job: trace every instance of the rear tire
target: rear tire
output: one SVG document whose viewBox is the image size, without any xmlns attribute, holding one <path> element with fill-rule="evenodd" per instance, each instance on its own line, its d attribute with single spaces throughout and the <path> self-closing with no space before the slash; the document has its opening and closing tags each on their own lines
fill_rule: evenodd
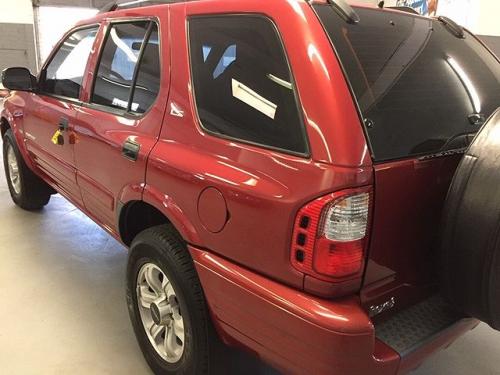
<svg viewBox="0 0 500 375">
<path fill-rule="evenodd" d="M 24 209 L 29 211 L 38 210 L 48 204 L 53 190 L 45 182 L 32 172 L 26 164 L 20 152 L 11 129 L 8 129 L 3 138 L 3 154 L 5 174 L 7 181 L 11 197 L 15 204 Z"/>
<path fill-rule="evenodd" d="M 148 363 L 155 374 L 209 374 L 211 346 L 217 339 L 212 329 L 209 315 L 201 285 L 192 260 L 185 244 L 171 225 L 162 225 L 145 230 L 134 239 L 130 251 L 127 270 L 127 299 L 130 318 L 141 349 Z M 173 349 L 167 347 L 167 340 L 163 339 L 171 334 L 170 328 L 175 326 Z M 168 316 L 164 318 L 161 311 L 166 311 Z M 151 333 L 160 332 L 155 339 Z"/>
</svg>

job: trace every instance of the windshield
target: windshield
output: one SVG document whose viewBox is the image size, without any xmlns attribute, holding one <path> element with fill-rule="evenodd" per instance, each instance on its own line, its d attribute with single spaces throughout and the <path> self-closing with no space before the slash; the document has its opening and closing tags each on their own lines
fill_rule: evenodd
<svg viewBox="0 0 500 375">
<path fill-rule="evenodd" d="M 363 117 L 374 161 L 391 160 L 414 156 L 438 153 L 464 147 L 469 139 L 500 104 L 500 65 L 496 58 L 470 34 L 466 33 L 465 39 L 458 38 L 437 20 L 407 14 L 355 7 L 361 21 L 357 24 L 348 24 L 328 5 L 315 5 L 314 7 L 330 38 L 344 68 Z"/>
</svg>

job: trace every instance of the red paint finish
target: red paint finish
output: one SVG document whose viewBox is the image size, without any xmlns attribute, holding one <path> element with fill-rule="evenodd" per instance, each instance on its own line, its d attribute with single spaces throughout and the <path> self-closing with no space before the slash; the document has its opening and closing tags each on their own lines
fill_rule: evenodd
<svg viewBox="0 0 500 375">
<path fill-rule="evenodd" d="M 299 208 L 318 196 L 349 187 L 368 185 L 372 182 L 372 171 L 366 144 L 345 80 L 331 80 L 331 76 L 340 77 L 342 73 L 325 35 L 308 5 L 300 2 L 294 3 L 277 2 L 265 3 L 253 0 L 242 2 L 210 1 L 171 5 L 171 16 L 172 56 L 172 78 L 169 102 L 184 111 L 184 118 L 167 114 L 159 141 L 151 154 L 148 169 L 147 184 L 156 187 L 164 187 L 163 193 L 178 204 L 195 229 L 200 241 L 195 243 L 296 288 L 304 288 L 304 274 L 295 270 L 289 262 L 293 222 Z M 268 15 L 276 24 L 280 30 L 297 84 L 313 156 L 306 159 L 223 139 L 204 133 L 198 121 L 191 88 L 186 17 L 202 14 L 212 14 L 219 13 L 256 13 Z M 215 234 L 205 228 L 198 218 L 197 198 L 201 191 L 210 186 L 217 188 L 226 200 L 230 218 L 223 231 Z M 156 207 L 166 207 L 165 202 L 155 202 Z M 334 128 L 335 122 L 343 126 Z M 322 97 L 313 93 L 322 92 Z"/>
<path fill-rule="evenodd" d="M 84 203 L 87 209 L 95 214 L 102 223 L 116 230 L 117 224 L 116 219 L 118 215 L 117 209 L 120 199 L 141 200 L 147 159 L 158 138 L 166 107 L 166 102 L 164 98 L 168 97 L 170 73 L 169 69 L 170 53 L 168 43 L 162 43 L 160 53 L 162 70 L 160 90 L 157 101 L 150 111 L 141 117 L 131 115 L 124 117 L 111 113 L 107 113 L 98 108 L 83 106 L 79 108 L 74 128 L 77 139 L 75 147 L 75 160 L 78 171 L 78 180 Z M 83 101 L 90 102 L 90 96 L 99 57 L 99 53 L 95 52 L 91 57 L 89 65 L 89 74 L 84 86 L 82 97 Z M 160 26 L 160 37 L 168 34 L 168 10 L 162 8 L 157 17 L 143 16 L 127 17 L 128 20 L 154 19 Z M 122 148 L 127 139 L 131 139 L 141 145 L 137 161 L 132 161 L 123 157 Z M 114 22 L 120 20 L 123 16 L 118 12 L 103 23 L 98 38 L 104 40 L 105 30 Z M 124 197 L 124 190 L 130 194 Z M 99 121 L 94 120 L 99 117 Z"/>
<path fill-rule="evenodd" d="M 356 374 L 403 374 L 416 367 L 429 355 L 451 343 L 456 338 L 477 325 L 477 320 L 467 319 L 461 321 L 402 360 L 391 348 L 376 339 L 373 325 L 355 297 L 347 298 L 333 301 L 316 298 L 270 280 L 205 251 L 190 247 L 190 251 L 195 262 L 213 316 L 217 319 L 220 332 L 228 342 L 235 340 L 281 371 L 288 374 L 327 374 L 331 375 Z"/>
<path fill-rule="evenodd" d="M 24 131 L 26 142 L 26 147 L 34 164 L 56 184 L 59 190 L 64 191 L 66 195 L 78 203 L 82 202 L 79 188 L 76 179 L 76 169 L 74 159 L 74 146 L 69 141 L 68 132 L 64 132 L 64 145 L 54 145 L 51 140 L 57 130 L 62 119 L 67 120 L 69 127 L 73 126 L 76 115 L 76 107 L 74 103 L 63 101 L 59 99 L 42 95 L 30 94 L 24 94 L 26 97 L 26 108 L 31 108 L 25 112 L 24 119 Z"/>
<path fill-rule="evenodd" d="M 221 329 L 232 337 L 237 330 L 239 339 L 265 360 L 286 373 L 303 374 L 344 374 L 348 371 L 353 374 L 395 374 L 399 358 L 393 356 L 387 361 L 373 358 L 375 343 L 373 325 L 354 297 L 334 302 L 312 297 L 248 271 L 210 253 L 191 248 L 191 252 L 199 273 L 209 305 L 215 317 L 222 322 Z"/>
<path fill-rule="evenodd" d="M 221 192 L 213 187 L 209 187 L 201 193 L 198 202 L 198 213 L 200 221 L 205 228 L 210 232 L 217 233 L 223 229 L 229 218 L 229 214 L 225 200 Z"/>
<path fill-rule="evenodd" d="M 439 232 L 442 207 L 452 178 L 460 159 L 459 155 L 423 160 L 414 159 L 375 165 L 375 195 L 372 234 L 362 299 L 367 306 L 382 303 L 394 296 L 397 302 L 397 308 L 403 308 L 421 298 L 434 287 L 436 279 L 436 258 L 435 254 Z"/>
</svg>

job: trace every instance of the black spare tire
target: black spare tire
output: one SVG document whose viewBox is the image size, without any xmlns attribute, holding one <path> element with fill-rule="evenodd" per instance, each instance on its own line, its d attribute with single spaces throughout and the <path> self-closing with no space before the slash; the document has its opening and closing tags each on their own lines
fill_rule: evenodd
<svg viewBox="0 0 500 375">
<path fill-rule="evenodd" d="M 449 190 L 443 214 L 441 245 L 441 284 L 443 296 L 457 309 L 488 324 L 495 329 L 500 330 L 500 108 L 489 119 L 474 139 L 458 168 Z"/>
</svg>

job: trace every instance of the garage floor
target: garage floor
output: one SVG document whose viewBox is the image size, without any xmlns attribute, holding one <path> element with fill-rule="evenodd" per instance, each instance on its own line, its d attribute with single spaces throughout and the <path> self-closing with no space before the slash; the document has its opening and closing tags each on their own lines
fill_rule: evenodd
<svg viewBox="0 0 500 375">
<path fill-rule="evenodd" d="M 129 321 L 124 296 L 124 277 L 127 255 L 123 247 L 61 197 L 54 196 L 47 208 L 38 213 L 29 213 L 16 208 L 11 201 L 2 172 L 0 179 L 0 343 L 0 373 L 8 374 L 151 374 L 136 343 Z M 500 374 L 500 334 L 482 325 L 458 341 L 447 350 L 439 353 L 424 364 L 415 374 L 451 374 L 455 375 Z M 271 372 L 258 362 L 239 352 L 221 354 L 220 362 L 229 362 L 230 373 L 267 374 Z"/>
</svg>

